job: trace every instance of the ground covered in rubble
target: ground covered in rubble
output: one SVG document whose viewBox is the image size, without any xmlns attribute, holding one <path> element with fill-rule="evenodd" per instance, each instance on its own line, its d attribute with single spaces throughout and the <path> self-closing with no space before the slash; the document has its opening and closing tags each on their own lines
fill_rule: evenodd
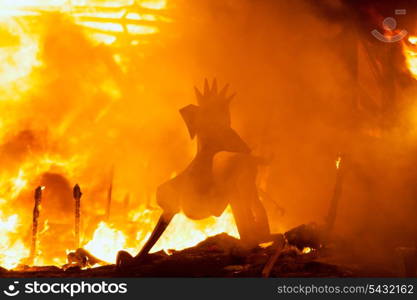
<svg viewBox="0 0 417 300">
<path fill-rule="evenodd" d="M 246 250 L 240 246 L 240 241 L 224 233 L 210 238 L 193 247 L 180 251 L 175 251 L 168 255 L 164 252 L 150 254 L 146 260 L 139 265 L 134 265 L 120 269 L 112 265 L 83 269 L 76 267 L 71 267 L 65 270 L 56 266 L 32 267 L 9 271 L 4 269 L 0 270 L 0 277 L 128 277 L 261 277 L 262 271 L 268 260 L 276 251 L 273 245 L 265 248 L 260 247 L 250 250 Z M 303 253 L 294 247 L 286 247 L 281 253 L 271 272 L 269 277 L 396 277 L 400 275 L 392 270 L 380 269 L 376 266 L 371 266 L 364 264 L 341 263 L 336 261 L 344 261 L 336 257 L 331 249 L 324 249 L 314 250 L 308 253 Z"/>
</svg>

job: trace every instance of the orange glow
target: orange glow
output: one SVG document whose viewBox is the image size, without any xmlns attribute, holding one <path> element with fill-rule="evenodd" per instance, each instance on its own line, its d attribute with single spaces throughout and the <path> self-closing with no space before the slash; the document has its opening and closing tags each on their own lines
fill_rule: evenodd
<svg viewBox="0 0 417 300">
<path fill-rule="evenodd" d="M 31 95 L 26 94 L 38 89 L 43 77 L 35 74 L 46 65 L 41 53 L 43 45 L 40 40 L 40 32 L 32 31 L 25 18 L 34 16 L 42 20 L 46 20 L 45 12 L 57 12 L 68 17 L 68 21 L 82 26 L 81 32 L 94 41 L 108 45 L 115 43 L 122 34 L 132 39 L 132 44 L 137 43 L 138 36 L 151 35 L 159 31 L 158 27 L 151 24 L 162 19 L 153 13 L 166 8 L 167 1 L 136 1 L 138 9 L 127 14 L 126 7 L 135 5 L 134 1 L 112 1 L 78 0 L 70 2 L 66 0 L 0 0 L 0 95 L 0 105 L 3 112 L 0 122 L 0 141 L 6 148 L 1 149 L 17 162 L 6 166 L 2 160 L 3 167 L 0 176 L 0 266 L 13 269 L 29 255 L 30 236 L 28 234 L 32 226 L 33 192 L 44 174 L 59 174 L 64 178 L 84 180 L 79 176 L 88 168 L 86 161 L 91 160 L 93 148 L 81 141 L 91 140 L 91 136 L 83 130 L 77 133 L 71 133 L 74 123 L 80 120 L 78 115 L 90 109 L 95 116 L 92 125 L 109 115 L 112 102 L 120 98 L 120 92 L 115 81 L 103 79 L 96 88 L 110 99 L 109 104 L 98 106 L 97 110 L 82 105 L 66 112 L 64 117 L 54 123 L 54 128 L 46 129 L 47 120 L 42 120 L 43 112 L 54 110 L 53 114 L 59 114 L 60 108 L 53 103 L 58 99 L 38 98 L 45 104 L 42 113 L 36 105 L 31 103 Z M 128 239 L 135 248 L 128 248 L 132 253 L 138 249 L 142 236 L 126 238 L 133 233 L 125 233 L 116 229 L 104 222 L 96 222 L 97 229 L 85 238 L 86 247 L 102 259 L 113 262 L 117 250 L 124 249 Z M 48 238 L 49 230 L 53 230 L 63 220 L 59 218 L 48 220 L 48 198 L 46 204 L 42 203 L 38 234 L 40 246 L 35 264 L 53 264 L 64 263 L 65 252 L 58 258 L 43 244 L 42 239 Z M 114 138 L 118 134 L 113 128 L 105 128 L 105 134 Z M 112 240 L 111 249 L 100 244 L 103 238 Z M 24 201 L 24 205 L 15 213 L 14 204 Z M 49 189 L 46 183 L 45 195 L 56 193 L 56 189 Z M 28 119 L 31 129 L 25 132 Z M 67 204 L 69 213 L 72 211 L 72 204 Z M 62 236 L 62 242 L 67 242 L 68 236 Z M 156 217 L 148 220 L 151 226 Z M 115 10 L 109 12 L 104 8 L 111 8 Z M 146 231 L 152 231 L 150 227 L 146 227 Z M 68 230 L 74 227 L 69 223 Z M 136 23 L 144 20 L 146 24 Z"/>
<path fill-rule="evenodd" d="M 339 169 L 340 167 L 341 161 L 341 157 L 340 156 L 336 159 L 335 166 L 336 164 L 336 169 Z"/>
<path fill-rule="evenodd" d="M 123 1 L 111 0 L 98 1 L 92 0 L 76 0 L 70 2 L 66 0 L 22 0 L 16 1 L 4 0 L 0 0 L 0 19 L 21 16 L 39 15 L 42 12 L 51 12 L 58 11 L 72 17 L 76 23 L 86 28 L 91 38 L 100 43 L 109 44 L 113 44 L 117 38 L 115 34 L 131 35 L 135 36 L 155 34 L 159 32 L 158 26 L 129 23 L 130 21 L 139 21 L 144 20 L 152 23 L 162 19 L 148 12 L 144 13 L 127 13 L 125 6 L 138 6 L 144 9 L 152 10 L 156 11 L 165 9 L 167 5 L 167 0 L 149 0 L 139 1 L 127 0 Z M 101 11 L 101 8 L 108 8 L 110 7 L 115 8 L 114 12 Z M 164 17 L 164 21 L 168 20 Z"/>
<path fill-rule="evenodd" d="M 127 74 L 125 63 L 129 46 L 147 44 L 152 35 L 161 33 L 160 22 L 171 22 L 166 15 L 168 1 L 94 0 L 12 0 L 0 0 L 0 107 L 2 112 L 0 120 L 0 153 L 3 159 L 0 175 L 0 266 L 10 269 L 26 263 L 30 251 L 35 187 L 42 186 L 43 193 L 39 211 L 35 265 L 63 265 L 66 261 L 66 252 L 71 251 L 74 244 L 74 201 L 71 188 L 78 182 L 82 190 L 80 240 L 85 249 L 104 261 L 114 263 L 118 251 L 124 249 L 133 255 L 137 253 L 149 237 L 161 213 L 154 203 L 155 186 L 181 170 L 169 165 L 165 174 L 150 185 L 137 186 L 137 182 L 146 181 L 150 165 L 159 167 L 158 163 L 148 158 L 150 150 L 141 148 L 141 144 L 133 146 L 134 157 L 120 159 L 117 147 L 132 147 L 123 144 L 129 136 L 121 137 L 121 132 L 129 132 L 133 123 L 125 125 L 126 114 L 140 128 L 149 116 L 145 114 L 139 117 L 131 115 L 132 107 L 119 108 L 128 100 L 135 105 L 134 111 L 142 111 L 144 106 L 154 109 L 155 95 L 149 95 L 142 84 L 138 84 L 128 92 L 120 79 Z M 176 215 L 163 235 L 151 252 L 183 249 L 195 245 L 209 237 L 225 232 L 234 237 L 239 237 L 230 206 L 221 216 L 194 221 L 181 214 Z M 115 160 L 115 170 L 111 219 L 105 219 L 106 209 L 105 200 L 109 182 L 107 171 Z M 134 193 L 129 211 L 123 211 L 120 203 L 127 193 Z M 162 106 L 153 112 L 155 119 L 162 120 L 165 112 Z M 144 206 L 143 196 L 150 193 L 150 206 Z M 118 178 L 120 168 L 125 170 L 123 179 Z M 62 245 L 62 249 L 50 247 L 51 243 Z M 169 114 L 176 118 L 175 110 L 170 108 Z M 65 36 L 65 41 L 58 42 L 60 35 Z M 100 58 L 96 61 L 90 61 L 96 55 Z M 36 27 L 31 21 L 36 17 Z M 138 76 L 129 75 L 136 81 Z M 149 97 L 149 104 L 143 101 Z"/>
<path fill-rule="evenodd" d="M 26 247 L 24 242 L 18 237 L 18 233 L 21 228 L 18 215 L 11 215 L 7 217 L 3 216 L 0 211 L 0 266 L 9 269 L 16 267 L 19 264 L 20 260 L 28 256 L 29 254 L 29 249 Z"/>
<path fill-rule="evenodd" d="M 139 1 L 140 5 L 143 7 L 151 9 L 162 9 L 166 7 L 166 1 L 164 0 L 145 0 L 143 1 Z"/>
<path fill-rule="evenodd" d="M 408 39 L 409 44 L 407 44 L 403 42 L 403 52 L 406 60 L 406 64 L 409 71 L 414 78 L 417 79 L 417 37 L 415 36 L 410 36 Z"/>
<path fill-rule="evenodd" d="M 263 243 L 259 244 L 260 247 L 265 249 L 266 248 L 267 248 L 273 245 L 273 242 L 265 242 L 267 243 Z"/>
<path fill-rule="evenodd" d="M 305 254 L 311 253 L 313 249 L 309 247 L 305 247 L 304 249 L 303 247 L 302 253 Z"/>
<path fill-rule="evenodd" d="M 104 261 L 111 262 L 115 262 L 116 256 L 118 251 L 123 249 L 125 250 L 126 241 L 126 237 L 122 231 L 112 228 L 107 224 L 105 222 L 101 222 L 98 226 L 93 235 L 92 240 L 87 243 L 83 248 L 84 248 L 97 257 Z"/>
<path fill-rule="evenodd" d="M 183 214 L 177 214 L 155 246 L 152 248 L 151 253 L 157 252 L 162 250 L 169 254 L 169 250 L 180 250 L 194 246 L 208 237 L 216 235 L 224 232 L 234 237 L 239 238 L 239 236 L 230 207 L 229 206 L 219 218 L 212 217 L 202 220 L 194 221 L 189 219 Z M 159 212 L 145 209 L 133 214 L 133 218 L 139 223 L 138 227 L 146 230 L 138 230 L 135 238 L 127 236 L 122 229 L 116 229 L 104 222 L 100 223 L 94 233 L 92 240 L 87 243 L 84 247 L 94 255 L 104 261 L 111 263 L 115 262 L 118 251 L 123 249 L 135 255 L 150 236 L 151 230 L 156 223 L 159 216 Z"/>
<path fill-rule="evenodd" d="M 211 217 L 206 219 L 195 221 L 188 219 L 184 214 L 177 214 L 159 241 L 158 241 L 150 252 L 155 252 L 161 250 L 169 250 L 167 249 L 181 250 L 193 246 L 206 239 L 207 237 L 216 235 L 224 232 L 234 237 L 239 238 L 239 236 L 230 207 L 229 205 L 220 217 Z"/>
</svg>

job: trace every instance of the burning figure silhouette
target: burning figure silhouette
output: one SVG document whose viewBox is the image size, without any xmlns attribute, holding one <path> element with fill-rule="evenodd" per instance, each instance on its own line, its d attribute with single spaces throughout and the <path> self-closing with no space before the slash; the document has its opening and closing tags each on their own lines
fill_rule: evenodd
<svg viewBox="0 0 417 300">
<path fill-rule="evenodd" d="M 181 211 L 188 217 L 195 220 L 206 218 L 210 216 L 220 216 L 226 207 L 230 204 L 242 243 L 249 248 L 259 243 L 270 240 L 270 232 L 266 212 L 258 196 L 256 181 L 258 165 L 257 158 L 250 154 L 250 149 L 237 133 L 231 127 L 229 104 L 235 95 L 227 96 L 228 84 L 219 93 L 215 79 L 210 87 L 206 79 L 203 94 L 195 87 L 198 106 L 192 104 L 182 108 L 180 112 L 185 122 L 192 139 L 197 138 L 197 152 L 194 158 L 184 171 L 158 187 L 156 197 L 158 205 L 162 208 L 163 212 L 149 239 L 139 253 L 134 257 L 124 251 L 120 251 L 117 258 L 117 265 L 121 266 L 137 262 L 144 258 L 158 240 L 169 224 L 174 216 Z"/>
</svg>

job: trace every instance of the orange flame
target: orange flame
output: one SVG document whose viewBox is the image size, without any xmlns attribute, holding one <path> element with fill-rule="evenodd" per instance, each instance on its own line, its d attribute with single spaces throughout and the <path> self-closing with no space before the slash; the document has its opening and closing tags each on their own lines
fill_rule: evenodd
<svg viewBox="0 0 417 300">
<path fill-rule="evenodd" d="M 169 254 L 169 250 L 181 250 L 195 245 L 207 238 L 224 232 L 239 239 L 239 235 L 234 220 L 230 205 L 219 218 L 211 217 L 203 220 L 195 221 L 189 219 L 182 213 L 176 215 L 160 239 L 151 250 L 152 253 L 162 250 Z M 138 213 L 142 218 L 136 221 L 141 223 L 138 228 L 146 228 L 150 231 L 142 230 L 137 231 L 136 238 L 129 239 L 122 229 L 117 229 L 104 222 L 100 223 L 94 233 L 92 240 L 87 243 L 84 247 L 94 255 L 104 261 L 111 263 L 115 262 L 118 251 L 123 249 L 135 255 L 150 236 L 152 226 L 157 223 L 158 214 L 148 210 L 142 210 Z"/>
<path fill-rule="evenodd" d="M 21 239 L 17 235 L 20 229 L 19 217 L 15 214 L 7 217 L 2 216 L 0 211 L 0 266 L 9 269 L 13 268 L 17 266 L 21 260 L 29 255 L 29 251 Z"/>
<path fill-rule="evenodd" d="M 137 1 L 131 0 L 104 0 L 100 1 L 94 0 L 19 0 L 15 1 L 9 0 L 0 0 L 0 17 L 8 17 L 37 15 L 42 12 L 49 11 L 57 11 L 64 12 L 73 17 L 77 24 L 84 26 L 87 30 L 91 28 L 90 36 L 100 43 L 111 44 L 117 40 L 115 34 L 148 35 L 159 32 L 158 27 L 150 24 L 136 24 L 135 21 L 160 21 L 160 18 L 148 13 L 127 13 L 125 7 L 129 5 L 156 11 L 165 9 L 167 5 L 167 0 L 141 0 Z M 114 11 L 101 11 L 100 8 L 114 8 Z M 163 20 L 168 21 L 165 17 Z"/>
<path fill-rule="evenodd" d="M 153 34 L 160 30 L 151 23 L 161 21 L 160 17 L 153 13 L 166 8 L 167 0 L 148 0 L 144 1 L 122 0 L 71 0 L 0 0 L 0 104 L 3 111 L 0 122 L 0 140 L 3 145 L 10 139 L 10 127 L 19 133 L 21 119 L 25 120 L 29 105 L 26 93 L 38 85 L 38 78 L 33 75 L 34 70 L 43 66 L 43 61 L 40 55 L 41 42 L 37 33 L 32 32 L 23 19 L 27 16 L 37 16 L 42 20 L 44 12 L 58 12 L 65 15 L 76 24 L 83 26 L 85 35 L 96 41 L 110 44 L 116 41 L 118 34 L 136 36 Z M 79 155 L 67 155 L 55 145 L 45 145 L 42 139 L 34 146 L 28 145 L 33 137 L 29 135 L 21 137 L 23 142 L 17 146 L 11 142 L 8 150 L 11 156 L 20 151 L 25 153 L 24 158 L 14 165 L 3 165 L 0 177 L 0 266 L 8 268 L 16 267 L 20 261 L 29 255 L 30 238 L 28 236 L 31 226 L 33 203 L 32 198 L 33 190 L 37 185 L 36 179 L 46 172 L 56 172 L 71 178 L 82 171 L 81 167 L 85 162 L 86 157 Z M 116 239 L 125 233 L 112 233 L 105 223 L 100 223 L 92 240 L 100 240 L 101 236 L 114 236 L 112 247 L 124 247 L 124 242 Z M 57 136 L 64 135 L 74 116 L 68 113 L 68 117 L 62 120 L 50 134 Z M 100 88 L 114 99 L 120 95 L 111 82 L 104 82 Z M 44 225 L 38 231 L 41 238 L 53 225 L 48 224 L 42 210 L 40 216 Z M 37 257 L 37 264 L 55 263 L 59 261 L 57 257 Z M 13 201 L 21 202 L 23 194 L 27 205 L 16 214 Z M 77 145 L 77 138 L 68 137 L 68 145 Z M 134 5 L 139 7 L 128 14 L 126 8 Z M 105 107 L 98 115 L 97 119 L 103 116 L 109 108 Z M 16 104 L 17 110 L 12 106 L 14 101 L 21 102 Z M 49 254 L 38 250 L 40 256 Z M 37 109 L 33 109 L 33 114 L 40 114 Z M 37 123 L 37 118 L 32 118 L 32 122 Z M 114 260 L 103 255 L 106 260 Z M 142 20 L 145 25 L 140 26 Z"/>
<path fill-rule="evenodd" d="M 410 36 L 408 39 L 408 43 L 404 42 L 403 43 L 403 52 L 406 60 L 406 64 L 409 71 L 412 76 L 416 79 L 417 79 L 417 36 Z"/>
<path fill-rule="evenodd" d="M 302 251 L 303 254 L 307 254 L 312 252 L 313 249 L 309 247 L 304 247 Z"/>
<path fill-rule="evenodd" d="M 114 125 L 126 124 L 105 122 L 112 119 L 124 120 L 123 111 L 112 111 L 118 100 L 125 96 L 118 81 L 125 71 L 122 54 L 115 50 L 127 40 L 131 46 L 146 42 L 141 40 L 160 32 L 159 24 L 171 21 L 164 12 L 157 12 L 167 8 L 167 0 L 0 0 L 0 108 L 4 111 L 0 119 L 0 153 L 9 155 L 12 159 L 4 159 L 0 174 L 0 266 L 11 269 L 25 261 L 30 251 L 33 203 L 33 190 L 40 185 L 46 187 L 42 197 L 48 198 L 48 193 L 54 193 L 54 186 L 38 182 L 45 173 L 62 175 L 57 182 L 61 184 L 55 191 L 79 181 L 84 193 L 81 202 L 82 219 L 81 234 L 85 249 L 104 261 L 113 263 L 118 251 L 124 249 L 133 254 L 137 253 L 148 238 L 160 215 L 159 210 L 142 207 L 130 211 L 126 220 L 117 220 L 117 211 L 114 220 L 103 222 L 104 206 L 100 201 L 105 179 L 92 182 L 92 178 L 99 177 L 104 173 L 100 168 L 108 154 L 103 151 L 97 155 L 97 140 L 94 135 L 100 135 L 100 141 L 116 137 L 124 128 L 118 128 Z M 234 237 L 239 237 L 230 207 L 220 216 L 194 222 L 180 213 L 174 218 L 165 233 L 153 248 L 152 252 L 172 249 L 179 250 L 195 245 L 210 236 L 225 232 Z M 53 50 L 56 40 L 53 35 L 53 43 L 48 45 L 42 28 L 37 32 L 26 18 L 39 17 L 40 21 L 48 19 L 50 11 L 64 16 L 70 25 L 69 33 L 75 35 L 70 43 L 85 42 L 88 50 L 105 52 L 104 64 L 95 68 L 95 63 L 89 61 L 92 55 L 85 58 L 84 52 L 68 63 L 60 48 Z M 72 243 L 74 226 L 57 216 L 45 214 L 53 200 L 43 199 L 39 219 L 38 244 L 36 264 L 65 264 L 65 250 L 71 248 L 66 246 L 58 253 L 41 240 L 48 238 L 55 243 Z M 66 89 L 65 83 L 77 81 L 79 74 L 83 76 L 94 78 L 88 87 L 88 99 L 84 99 L 78 88 L 84 88 L 83 83 Z M 75 205 L 71 198 L 57 211 L 72 214 Z M 72 69 L 73 65 L 77 65 L 63 81 L 59 70 Z M 48 55 L 59 53 L 58 59 L 52 60 L 52 73 L 49 68 Z M 139 155 L 139 167 L 145 168 L 151 163 Z M 117 195 L 117 187 L 113 193 L 115 203 L 123 196 Z M 85 127 L 101 127 L 96 133 Z M 65 227 L 65 233 L 52 231 Z M 131 186 L 122 186 L 121 190 L 126 191 Z M 139 85 L 137 90 L 142 91 L 144 87 Z M 132 92 L 132 99 L 138 96 Z M 106 73 L 101 69 L 111 69 Z M 70 215 L 70 223 L 75 219 Z"/>
<path fill-rule="evenodd" d="M 341 164 L 342 159 L 340 155 L 336 160 L 335 162 L 336 168 L 337 169 L 339 169 Z"/>
</svg>

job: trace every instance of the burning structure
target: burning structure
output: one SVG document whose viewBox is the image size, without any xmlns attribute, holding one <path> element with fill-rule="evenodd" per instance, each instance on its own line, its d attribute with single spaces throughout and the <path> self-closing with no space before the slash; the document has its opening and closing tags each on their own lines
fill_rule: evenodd
<svg viewBox="0 0 417 300">
<path fill-rule="evenodd" d="M 416 118 L 417 42 L 416 5 L 411 1 L 309 1 L 235 0 L 225 1 L 141 0 L 0 0 L 0 161 L 0 262 L 1 276 L 211 276 L 416 276 L 417 238 L 415 173 Z M 226 90 L 206 82 L 203 91 L 196 89 L 197 105 L 191 88 L 207 77 L 230 83 L 237 92 L 237 101 L 230 103 Z"/>
</svg>

